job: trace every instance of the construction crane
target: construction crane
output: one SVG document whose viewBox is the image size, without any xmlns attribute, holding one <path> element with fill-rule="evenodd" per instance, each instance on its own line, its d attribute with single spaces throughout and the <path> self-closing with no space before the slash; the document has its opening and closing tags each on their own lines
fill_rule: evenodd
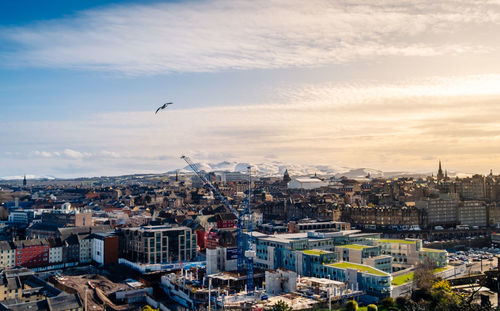
<svg viewBox="0 0 500 311">
<path fill-rule="evenodd" d="M 254 248 L 253 250 L 254 245 L 253 236 L 253 216 L 251 206 L 251 187 L 252 181 L 251 166 L 247 166 L 249 179 L 248 182 L 248 188 L 247 205 L 245 211 L 248 218 L 247 221 L 247 233 L 249 238 L 247 245 L 247 249 L 245 252 L 245 256 L 247 259 L 247 293 L 251 295 L 254 290 L 254 282 L 253 259 L 256 255 Z"/>
<path fill-rule="evenodd" d="M 251 224 L 251 206 L 250 201 L 251 197 L 251 174 L 250 167 L 248 167 L 249 171 L 249 191 L 245 208 L 239 213 L 229 202 L 225 196 L 221 194 L 217 188 L 206 178 L 205 174 L 203 174 L 198 165 L 191 161 L 192 160 L 188 157 L 182 154 L 181 159 L 183 159 L 202 181 L 219 199 L 224 206 L 229 209 L 230 212 L 237 216 L 238 219 L 237 224 L 237 268 L 238 272 L 244 272 L 244 259 L 247 258 L 247 293 L 252 294 L 254 290 L 254 284 L 253 279 L 254 275 L 253 270 L 253 258 L 255 253 L 248 244 L 252 245 Z M 243 235 L 243 219 L 244 215 L 248 215 L 250 222 L 250 228 L 247 227 L 250 237 L 246 246 Z"/>
</svg>

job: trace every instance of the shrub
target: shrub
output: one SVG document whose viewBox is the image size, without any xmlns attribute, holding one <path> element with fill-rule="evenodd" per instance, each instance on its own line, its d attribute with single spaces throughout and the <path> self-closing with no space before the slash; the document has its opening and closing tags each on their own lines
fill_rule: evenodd
<svg viewBox="0 0 500 311">
<path fill-rule="evenodd" d="M 356 301 L 352 300 L 351 300 L 347 302 L 345 306 L 345 311 L 357 311 L 358 309 L 358 303 Z"/>
<path fill-rule="evenodd" d="M 272 310 L 273 311 L 291 311 L 294 309 L 291 307 L 287 305 L 284 301 L 280 300 L 275 304 L 273 305 Z"/>
<path fill-rule="evenodd" d="M 372 304 L 371 304 L 367 306 L 367 311 L 378 311 L 378 307 L 376 305 Z"/>
</svg>

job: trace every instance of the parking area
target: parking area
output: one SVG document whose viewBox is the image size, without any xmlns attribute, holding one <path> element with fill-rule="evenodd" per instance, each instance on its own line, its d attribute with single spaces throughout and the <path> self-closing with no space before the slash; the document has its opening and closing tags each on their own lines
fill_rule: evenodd
<svg viewBox="0 0 500 311">
<path fill-rule="evenodd" d="M 498 267 L 498 257 L 500 257 L 500 249 L 491 247 L 489 248 L 486 247 L 482 248 L 472 248 L 468 250 L 462 251 L 453 252 L 449 252 L 448 257 L 450 264 L 465 264 L 467 267 L 468 273 L 478 273 Z"/>
</svg>

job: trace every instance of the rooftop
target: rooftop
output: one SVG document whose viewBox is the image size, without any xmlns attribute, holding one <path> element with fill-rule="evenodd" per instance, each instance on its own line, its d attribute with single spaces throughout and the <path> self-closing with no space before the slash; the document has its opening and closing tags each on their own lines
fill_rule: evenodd
<svg viewBox="0 0 500 311">
<path fill-rule="evenodd" d="M 302 251 L 304 254 L 311 255 L 318 255 L 318 256 L 323 254 L 330 253 L 330 252 L 319 250 L 306 250 Z"/>
<path fill-rule="evenodd" d="M 413 240 L 391 239 L 381 239 L 376 242 L 385 243 L 391 243 L 408 244 L 414 244 L 417 242 Z"/>
<path fill-rule="evenodd" d="M 346 245 L 340 245 L 335 247 L 346 248 L 351 249 L 362 250 L 366 248 L 370 248 L 375 246 L 364 245 L 356 244 L 348 244 Z"/>
<path fill-rule="evenodd" d="M 444 253 L 447 251 L 445 250 L 434 249 L 428 248 L 422 248 L 422 251 L 427 252 L 431 252 Z"/>
<path fill-rule="evenodd" d="M 173 226 L 163 225 L 159 225 L 157 226 L 149 226 L 133 227 L 125 228 L 124 231 L 134 231 L 153 232 L 174 231 L 186 230 L 190 228 L 183 226 Z"/>
<path fill-rule="evenodd" d="M 76 294 L 62 294 L 55 297 L 47 298 L 47 303 L 49 307 L 49 310 L 53 311 L 76 310 L 82 307 L 82 304 L 78 295 Z"/>
<path fill-rule="evenodd" d="M 292 179 L 302 183 L 324 183 L 324 181 L 323 181 L 318 178 L 301 177 Z"/>
<path fill-rule="evenodd" d="M 393 279 L 391 283 L 393 286 L 397 286 L 413 281 L 414 275 L 414 271 L 413 271 L 397 276 L 393 277 Z M 439 268 L 433 269 L 433 273 L 435 274 L 449 269 L 449 267 L 441 267 L 443 268 Z"/>
<path fill-rule="evenodd" d="M 369 266 L 358 264 L 347 262 L 339 262 L 331 264 L 327 265 L 330 266 L 342 269 L 355 269 L 361 272 L 367 273 L 380 276 L 389 276 L 389 274 L 382 271 Z"/>
<path fill-rule="evenodd" d="M 391 283 L 393 286 L 397 286 L 413 281 L 414 276 L 414 272 L 410 272 L 397 276 L 393 277 L 393 279 Z"/>
</svg>

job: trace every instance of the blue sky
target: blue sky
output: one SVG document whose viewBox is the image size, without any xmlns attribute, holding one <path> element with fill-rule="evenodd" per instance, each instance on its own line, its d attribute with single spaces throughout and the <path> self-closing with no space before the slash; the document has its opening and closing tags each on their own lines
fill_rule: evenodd
<svg viewBox="0 0 500 311">
<path fill-rule="evenodd" d="M 473 5 L 466 1 L 422 1 L 417 7 L 410 1 L 285 1 L 77 1 L 0 1 L 0 177 L 23 175 L 86 176 L 165 171 L 183 166 L 178 156 L 186 152 L 201 161 L 240 161 L 258 163 L 277 160 L 284 163 L 376 168 L 386 170 L 430 171 L 440 157 L 453 171 L 484 172 L 498 168 L 500 130 L 497 125 L 500 73 L 498 32 L 500 28 L 500 4 L 493 0 L 480 0 Z M 174 101 L 167 111 L 155 116 L 152 111 L 165 101 Z"/>
</svg>

